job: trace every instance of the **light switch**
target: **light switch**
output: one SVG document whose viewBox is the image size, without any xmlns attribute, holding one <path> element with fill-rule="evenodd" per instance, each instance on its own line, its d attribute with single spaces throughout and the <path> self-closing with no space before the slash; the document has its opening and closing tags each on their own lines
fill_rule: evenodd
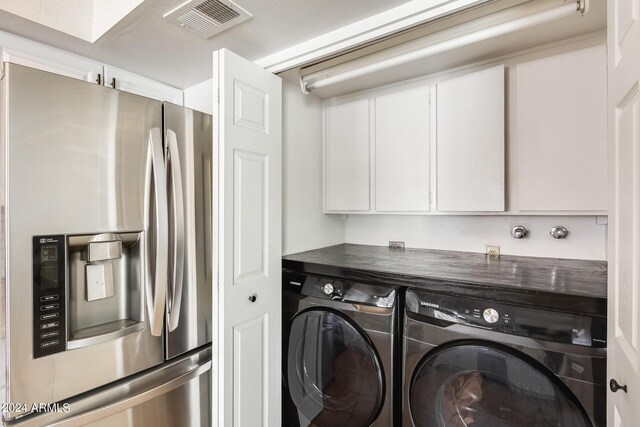
<svg viewBox="0 0 640 427">
<path fill-rule="evenodd" d="M 110 262 L 104 262 L 106 263 L 92 264 L 86 264 L 86 297 L 87 301 L 93 301 L 108 298 L 114 296 L 113 272 L 112 263 Z"/>
</svg>

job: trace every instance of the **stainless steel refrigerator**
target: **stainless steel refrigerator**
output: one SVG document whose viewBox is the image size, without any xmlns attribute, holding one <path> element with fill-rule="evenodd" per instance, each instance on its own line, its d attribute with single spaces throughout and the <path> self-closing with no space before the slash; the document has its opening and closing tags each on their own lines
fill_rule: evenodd
<svg viewBox="0 0 640 427">
<path fill-rule="evenodd" d="M 183 107 L 5 62 L 1 84 L 1 162 L 2 266 L 0 350 L 3 420 L 7 425 L 184 426 L 211 426 L 211 363 L 212 117 Z"/>
</svg>

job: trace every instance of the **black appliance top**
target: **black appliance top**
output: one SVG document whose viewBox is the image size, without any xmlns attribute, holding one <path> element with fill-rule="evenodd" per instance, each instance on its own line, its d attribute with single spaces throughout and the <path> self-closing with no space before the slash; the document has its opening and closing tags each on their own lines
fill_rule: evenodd
<svg viewBox="0 0 640 427">
<path fill-rule="evenodd" d="M 550 310 L 591 316 L 606 317 L 607 307 L 607 263 L 603 261 L 593 261 L 507 256 L 493 259 L 482 254 L 448 251 L 409 249 L 401 251 L 377 246 L 342 244 L 283 257 L 283 268 L 294 272 L 314 274 L 368 283 L 414 287 L 461 296 L 482 298 L 497 302 L 542 308 Z"/>
</svg>

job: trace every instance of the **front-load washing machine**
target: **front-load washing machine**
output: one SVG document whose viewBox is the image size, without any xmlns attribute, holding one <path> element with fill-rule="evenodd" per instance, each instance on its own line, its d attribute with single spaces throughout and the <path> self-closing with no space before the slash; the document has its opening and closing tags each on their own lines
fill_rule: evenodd
<svg viewBox="0 0 640 427">
<path fill-rule="evenodd" d="M 371 285 L 324 277 L 284 272 L 283 280 L 283 425 L 290 427 L 340 427 L 393 426 L 398 413 L 394 407 L 398 402 L 394 373 L 398 361 L 399 336 L 397 332 L 399 317 L 397 288 Z"/>
<path fill-rule="evenodd" d="M 403 426 L 420 427 L 530 427 L 546 426 L 569 427 L 606 426 L 606 319 L 551 311 L 442 294 L 416 289 L 406 291 L 403 346 L 404 353 Z"/>
</svg>

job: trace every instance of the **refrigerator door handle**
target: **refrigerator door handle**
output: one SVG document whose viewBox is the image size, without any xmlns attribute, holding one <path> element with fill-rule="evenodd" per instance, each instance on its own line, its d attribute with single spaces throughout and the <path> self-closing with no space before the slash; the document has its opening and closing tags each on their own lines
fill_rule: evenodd
<svg viewBox="0 0 640 427">
<path fill-rule="evenodd" d="M 184 214 L 185 204 L 183 190 L 182 171 L 179 150 L 176 133 L 169 128 L 166 133 L 168 153 L 167 158 L 167 163 L 168 167 L 171 171 L 171 192 L 173 196 L 172 205 L 173 221 L 173 270 L 172 285 L 168 295 L 168 321 L 169 331 L 175 330 L 179 324 L 184 274 L 185 252 L 185 218 Z"/>
<path fill-rule="evenodd" d="M 146 241 L 145 270 L 145 296 L 152 336 L 161 336 L 164 328 L 164 311 L 167 288 L 168 266 L 168 208 L 166 188 L 166 174 L 163 161 L 162 134 L 159 128 L 150 129 L 148 148 L 145 184 L 145 236 Z M 155 222 L 155 235 L 151 236 L 152 225 L 151 214 L 151 181 L 153 177 L 154 186 L 153 197 L 155 201 L 155 205 L 153 214 Z M 155 270 L 152 275 L 150 261 L 151 238 L 155 240 L 153 246 L 155 252 Z"/>
<path fill-rule="evenodd" d="M 107 404 L 93 411 L 82 413 L 60 421 L 48 424 L 51 427 L 78 427 L 103 420 L 103 419 L 145 403 L 155 398 L 166 394 L 186 384 L 190 381 L 204 375 L 211 370 L 212 362 L 208 361 L 205 363 L 195 367 L 171 381 L 156 384 L 148 389 L 130 397 Z M 73 408 L 73 403 L 70 407 Z"/>
</svg>

